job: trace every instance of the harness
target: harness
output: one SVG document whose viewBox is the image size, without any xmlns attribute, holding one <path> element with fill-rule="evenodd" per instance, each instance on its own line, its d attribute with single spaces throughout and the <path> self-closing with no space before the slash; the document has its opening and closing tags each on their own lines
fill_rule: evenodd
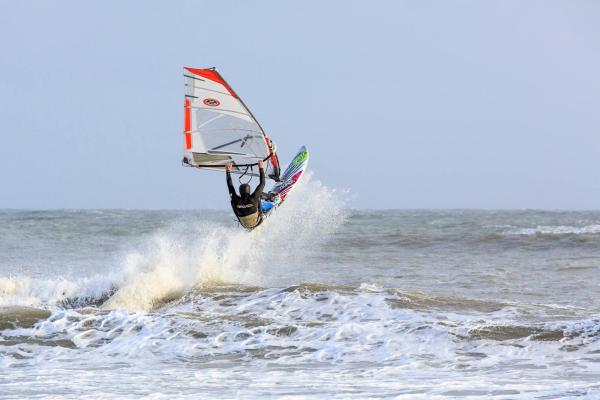
<svg viewBox="0 0 600 400">
<path fill-rule="evenodd" d="M 248 229 L 252 229 L 258 226 L 262 221 L 263 220 L 262 215 L 263 214 L 258 211 L 254 213 L 247 216 L 239 217 L 238 215 L 238 219 L 240 223 L 244 228 Z"/>
</svg>

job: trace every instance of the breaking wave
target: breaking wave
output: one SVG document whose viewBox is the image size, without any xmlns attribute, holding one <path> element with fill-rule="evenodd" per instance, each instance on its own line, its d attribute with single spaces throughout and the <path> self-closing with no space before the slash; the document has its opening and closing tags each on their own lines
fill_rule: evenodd
<svg viewBox="0 0 600 400">
<path fill-rule="evenodd" d="M 3 344 L 13 346 L 5 353 L 4 366 L 31 361 L 35 362 L 56 357 L 55 351 L 33 352 L 31 346 L 79 349 L 113 361 L 146 354 L 155 357 L 207 364 L 246 361 L 281 365 L 313 363 L 345 364 L 378 362 L 385 365 L 397 364 L 408 370 L 430 371 L 441 368 L 501 368 L 507 362 L 523 362 L 531 367 L 548 368 L 548 357 L 581 366 L 600 361 L 600 318 L 557 322 L 527 324 L 518 319 L 518 311 L 513 306 L 500 304 L 482 304 L 467 301 L 457 309 L 439 313 L 438 305 L 425 311 L 420 304 L 411 308 L 405 294 L 365 284 L 357 288 L 305 284 L 281 288 L 264 289 L 237 285 L 216 285 L 196 288 L 157 312 L 147 313 L 117 309 L 79 308 L 47 310 L 23 307 L 0 309 L 0 323 Z"/>
</svg>

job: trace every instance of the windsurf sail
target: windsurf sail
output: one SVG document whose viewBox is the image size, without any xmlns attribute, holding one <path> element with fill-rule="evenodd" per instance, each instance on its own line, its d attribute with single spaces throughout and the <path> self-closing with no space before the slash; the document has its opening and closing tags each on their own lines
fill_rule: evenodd
<svg viewBox="0 0 600 400">
<path fill-rule="evenodd" d="M 258 169 L 253 167 L 261 160 L 265 161 L 265 173 L 274 180 L 279 180 L 279 163 L 273 144 L 253 115 L 241 99 L 215 68 L 201 69 L 184 67 L 185 94 L 184 105 L 184 152 L 183 163 L 194 167 L 224 171 L 225 165 L 231 161 L 234 165 L 234 173 L 257 175 Z"/>
</svg>

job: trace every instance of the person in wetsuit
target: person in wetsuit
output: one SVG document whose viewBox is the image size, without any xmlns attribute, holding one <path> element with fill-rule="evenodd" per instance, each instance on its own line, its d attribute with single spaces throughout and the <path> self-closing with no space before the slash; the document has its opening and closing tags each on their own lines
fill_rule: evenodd
<svg viewBox="0 0 600 400">
<path fill-rule="evenodd" d="M 258 163 L 260 175 L 260 182 L 256 189 L 251 194 L 251 189 L 250 185 L 246 183 L 239 186 L 240 195 L 238 196 L 232 183 L 231 172 L 233 168 L 233 164 L 229 162 L 226 166 L 226 179 L 231 201 L 231 205 L 236 216 L 243 227 L 249 229 L 255 228 L 261 223 L 263 218 L 260 201 L 262 192 L 265 185 L 264 163 L 261 159 Z"/>
</svg>

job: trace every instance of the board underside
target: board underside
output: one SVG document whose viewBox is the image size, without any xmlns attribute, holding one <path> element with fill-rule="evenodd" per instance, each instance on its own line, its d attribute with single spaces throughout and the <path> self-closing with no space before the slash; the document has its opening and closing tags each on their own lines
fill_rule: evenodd
<svg viewBox="0 0 600 400">
<path fill-rule="evenodd" d="M 264 214 L 267 215 L 282 204 L 291 191 L 300 179 L 306 169 L 308 163 L 309 155 L 308 150 L 303 145 L 296 155 L 287 167 L 281 176 L 281 182 L 277 183 L 269 193 L 276 196 L 273 201 L 262 200 L 261 207 Z"/>
</svg>

